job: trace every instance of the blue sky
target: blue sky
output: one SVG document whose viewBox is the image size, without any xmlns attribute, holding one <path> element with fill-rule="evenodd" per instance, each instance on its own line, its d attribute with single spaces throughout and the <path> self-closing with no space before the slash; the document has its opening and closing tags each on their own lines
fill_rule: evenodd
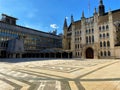
<svg viewBox="0 0 120 90">
<path fill-rule="evenodd" d="M 92 16 L 94 11 L 94 8 L 97 7 L 98 7 L 99 1 L 99 0 L 4 0 L 0 0 L 0 13 L 4 13 L 11 16 L 18 18 L 17 24 L 23 26 L 28 27 L 42 31 L 47 32 L 51 31 L 55 29 L 57 29 L 58 33 L 64 32 L 63 31 L 63 25 L 65 17 L 67 17 L 68 24 L 70 23 L 70 19 L 71 13 L 74 17 L 74 19 L 75 21 L 80 19 L 81 17 L 82 11 L 84 10 L 86 18 L 87 17 Z M 110 7 L 111 9 L 112 10 L 119 9 L 120 7 L 120 0 L 103 0 L 106 7 L 106 11 L 108 11 Z M 90 10 L 89 12 L 88 8 L 89 2 L 90 1 Z M 90 14 L 88 13 L 90 12 Z"/>
</svg>

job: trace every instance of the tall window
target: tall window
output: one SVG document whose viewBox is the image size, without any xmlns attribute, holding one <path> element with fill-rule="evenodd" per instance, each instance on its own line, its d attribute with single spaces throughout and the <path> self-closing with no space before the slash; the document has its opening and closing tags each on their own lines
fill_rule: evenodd
<svg viewBox="0 0 120 90">
<path fill-rule="evenodd" d="M 92 33 L 94 33 L 94 29 L 92 29 Z"/>
<path fill-rule="evenodd" d="M 86 30 L 86 35 L 88 32 L 88 30 Z"/>
<path fill-rule="evenodd" d="M 99 31 L 101 31 L 101 25 L 99 28 Z"/>
<path fill-rule="evenodd" d="M 103 34 L 103 38 L 105 38 L 105 34 Z"/>
<path fill-rule="evenodd" d="M 103 45 L 104 43 L 104 47 L 106 47 L 106 42 L 104 41 Z"/>
<path fill-rule="evenodd" d="M 109 50 L 108 52 L 108 56 L 111 56 L 111 52 Z"/>
<path fill-rule="evenodd" d="M 105 34 L 107 35 L 107 38 L 109 38 L 109 33 Z"/>
<path fill-rule="evenodd" d="M 107 55 L 105 50 L 104 52 L 104 56 L 106 56 Z"/>
<path fill-rule="evenodd" d="M 89 36 L 89 41 L 91 44 L 91 36 Z"/>
<path fill-rule="evenodd" d="M 91 31 L 89 28 L 89 33 L 90 35 Z"/>
<path fill-rule="evenodd" d="M 107 26 L 106 24 L 106 30 L 110 29 L 109 28 L 108 24 Z"/>
<path fill-rule="evenodd" d="M 102 42 L 100 42 L 100 47 L 102 47 Z"/>
<path fill-rule="evenodd" d="M 101 56 L 103 56 L 103 52 L 101 50 Z"/>
<path fill-rule="evenodd" d="M 105 27 L 103 25 L 102 29 L 105 30 Z"/>
<path fill-rule="evenodd" d="M 94 44 L 94 36 L 92 36 L 92 41 Z"/>
<path fill-rule="evenodd" d="M 102 34 L 100 34 L 100 38 L 102 38 Z"/>
<path fill-rule="evenodd" d="M 86 37 L 86 42 L 88 45 L 88 37 Z"/>
<path fill-rule="evenodd" d="M 107 47 L 110 47 L 110 43 L 111 42 L 107 41 Z"/>
</svg>

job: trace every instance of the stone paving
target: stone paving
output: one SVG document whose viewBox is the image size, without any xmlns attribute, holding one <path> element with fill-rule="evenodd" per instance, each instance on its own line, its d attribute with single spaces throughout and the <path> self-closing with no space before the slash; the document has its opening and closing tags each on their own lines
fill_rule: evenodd
<svg viewBox="0 0 120 90">
<path fill-rule="evenodd" d="M 35 61 L 19 62 L 15 63 L 5 62 L 0 62 L 0 90 L 120 90 L 120 60 L 115 60 L 111 59 L 105 60 L 99 60 L 95 59 L 93 60 L 75 59 L 71 60 L 73 59 L 68 60 L 68 59 L 63 60 L 61 59 L 55 59 L 57 60 L 53 60 Z"/>
</svg>

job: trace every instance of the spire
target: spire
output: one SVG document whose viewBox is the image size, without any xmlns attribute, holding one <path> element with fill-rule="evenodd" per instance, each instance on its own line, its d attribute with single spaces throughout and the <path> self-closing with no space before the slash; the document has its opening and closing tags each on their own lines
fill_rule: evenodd
<svg viewBox="0 0 120 90">
<path fill-rule="evenodd" d="M 99 5 L 99 16 L 100 16 L 104 15 L 105 11 L 105 7 L 103 3 L 103 0 L 100 0 Z"/>
<path fill-rule="evenodd" d="M 109 10 L 109 14 L 113 13 L 112 12 L 110 7 Z"/>
<path fill-rule="evenodd" d="M 94 14 L 97 14 L 97 11 L 95 7 L 94 12 Z"/>
<path fill-rule="evenodd" d="M 98 5 L 103 5 L 103 0 L 100 0 L 100 4 Z"/>
<path fill-rule="evenodd" d="M 71 15 L 71 23 L 75 22 L 74 21 L 73 15 Z"/>
<path fill-rule="evenodd" d="M 82 13 L 82 18 L 84 18 L 84 10 Z"/>
<path fill-rule="evenodd" d="M 63 28 L 67 28 L 67 19 L 65 17 L 64 24 Z"/>
</svg>

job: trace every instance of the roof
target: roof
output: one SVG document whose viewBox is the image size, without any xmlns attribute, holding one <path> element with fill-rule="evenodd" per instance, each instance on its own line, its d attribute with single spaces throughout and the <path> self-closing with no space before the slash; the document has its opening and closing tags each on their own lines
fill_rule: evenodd
<svg viewBox="0 0 120 90">
<path fill-rule="evenodd" d="M 17 18 L 11 16 L 5 15 L 7 14 L 2 14 L 2 16 L 5 16 L 13 19 L 18 20 Z"/>
<path fill-rule="evenodd" d="M 111 11 L 112 12 L 113 20 L 113 21 L 117 21 L 120 20 L 120 9 L 115 10 Z M 100 24 L 106 22 L 108 22 L 109 17 L 108 16 L 108 12 L 106 13 L 102 16 L 99 16 L 99 22 L 98 23 Z"/>
</svg>

